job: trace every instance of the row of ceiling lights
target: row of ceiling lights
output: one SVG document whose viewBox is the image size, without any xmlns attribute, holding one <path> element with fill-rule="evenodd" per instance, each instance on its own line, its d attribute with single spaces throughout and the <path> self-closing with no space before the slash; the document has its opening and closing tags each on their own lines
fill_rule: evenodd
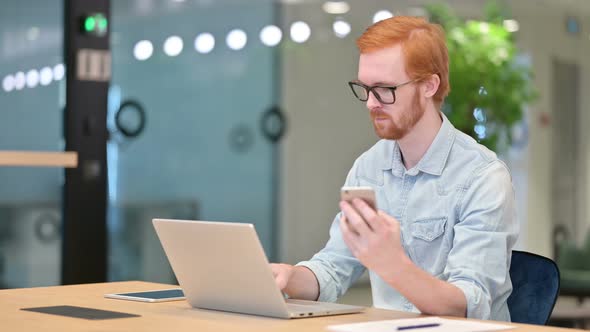
<svg viewBox="0 0 590 332">
<path fill-rule="evenodd" d="M 17 91 L 26 88 L 34 88 L 38 86 L 47 86 L 53 81 L 63 80 L 65 69 L 63 64 L 59 64 L 52 68 L 46 67 L 39 70 L 34 69 L 24 72 L 19 72 L 5 76 L 2 81 L 2 89 L 6 92 Z M 281 29 L 273 25 L 269 25 L 262 29 L 259 36 L 262 43 L 267 46 L 272 47 L 278 45 L 283 37 Z M 303 43 L 307 41 L 311 35 L 311 29 L 308 24 L 302 21 L 298 21 L 293 23 L 290 28 L 290 36 L 293 41 L 297 43 Z M 246 33 L 242 30 L 238 29 L 234 29 L 227 34 L 226 39 L 226 43 L 229 48 L 233 50 L 241 50 L 247 44 L 248 38 Z M 215 37 L 210 33 L 201 33 L 195 38 L 194 45 L 196 51 L 203 54 L 211 53 L 215 46 Z M 170 56 L 177 56 L 182 52 L 184 45 L 183 39 L 178 36 L 171 36 L 166 39 L 163 46 L 164 53 Z M 141 61 L 149 59 L 152 55 L 154 50 L 153 44 L 147 40 L 143 40 L 136 43 L 133 52 L 136 59 Z M 336 36 L 343 38 L 347 36 L 351 31 L 351 27 L 349 23 L 342 20 L 336 20 L 333 25 L 333 29 Z M 376 13 L 373 18 L 373 23 L 394 16 L 391 12 L 383 10 Z"/>
<path fill-rule="evenodd" d="M 63 64 L 58 64 L 53 67 L 45 67 L 39 70 L 33 69 L 25 72 L 21 71 L 14 74 L 6 75 L 2 80 L 2 89 L 6 92 L 10 92 L 14 90 L 21 90 L 25 88 L 34 88 L 38 86 L 47 86 L 53 82 L 63 80 L 65 73 L 65 68 Z"/>
<path fill-rule="evenodd" d="M 273 25 L 269 25 L 260 30 L 259 36 L 261 43 L 269 47 L 273 47 L 279 44 L 283 38 L 283 33 L 279 27 Z M 311 37 L 311 29 L 307 23 L 302 21 L 298 21 L 293 23 L 290 27 L 289 32 L 292 41 L 296 43 L 304 43 Z M 235 51 L 243 49 L 248 42 L 248 37 L 245 31 L 238 29 L 233 29 L 226 36 L 225 41 L 228 48 Z M 209 53 L 216 47 L 216 39 L 211 33 L 205 32 L 198 35 L 194 41 L 194 47 L 197 52 L 203 54 Z M 143 61 L 149 59 L 153 54 L 154 50 L 154 46 L 150 40 L 141 40 L 135 44 L 133 51 L 134 57 L 138 60 Z M 184 42 L 182 38 L 178 36 L 170 36 L 165 41 L 163 45 L 163 50 L 165 54 L 172 57 L 180 54 L 184 47 Z M 340 38 L 345 38 L 351 31 L 351 25 L 344 20 L 338 19 L 333 24 L 333 31 L 336 36 Z M 373 20 L 374 23 L 393 16 L 392 13 L 386 10 L 381 10 L 374 15 Z M 507 30 L 511 32 L 515 32 L 519 30 L 518 22 L 514 20 L 505 20 L 504 25 Z"/>
<path fill-rule="evenodd" d="M 279 44 L 283 38 L 283 33 L 279 27 L 273 25 L 269 25 L 261 29 L 259 35 L 260 41 L 266 46 L 273 47 Z M 304 43 L 311 37 L 311 28 L 306 22 L 298 21 L 291 24 L 289 31 L 291 40 L 296 43 Z M 225 36 L 225 42 L 228 48 L 235 51 L 243 49 L 246 45 L 248 41 L 248 37 L 245 31 L 238 29 L 233 29 Z M 215 47 L 216 43 L 215 37 L 211 33 L 205 32 L 198 35 L 194 41 L 194 47 L 196 51 L 202 54 L 210 53 Z M 133 51 L 134 57 L 138 60 L 143 61 L 148 59 L 153 55 L 154 47 L 151 41 L 147 40 L 141 40 L 135 44 Z M 170 36 L 164 41 L 163 48 L 164 53 L 169 56 L 176 56 L 180 54 L 184 47 L 184 43 L 181 37 L 177 36 Z M 351 24 L 341 19 L 337 19 L 333 24 L 333 31 L 336 36 L 340 38 L 346 37 L 351 31 Z M 373 17 L 373 23 L 394 16 L 390 11 L 382 10 L 376 13 Z"/>
</svg>

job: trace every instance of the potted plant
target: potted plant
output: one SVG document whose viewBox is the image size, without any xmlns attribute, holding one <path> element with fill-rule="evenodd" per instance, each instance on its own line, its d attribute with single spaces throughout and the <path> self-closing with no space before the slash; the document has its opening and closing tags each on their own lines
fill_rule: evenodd
<svg viewBox="0 0 590 332">
<path fill-rule="evenodd" d="M 517 51 L 512 33 L 505 26 L 501 9 L 494 3 L 489 3 L 486 7 L 484 21 L 464 20 L 457 17 L 446 5 L 434 4 L 426 7 L 431 21 L 442 25 L 445 30 L 450 60 L 449 66 L 451 91 L 443 107 L 443 111 L 456 128 L 470 135 L 482 144 L 495 151 L 503 151 L 512 144 L 513 138 L 512 132 L 513 126 L 522 120 L 524 107 L 536 98 L 536 93 L 531 80 L 532 74 L 529 68 L 517 61 Z"/>
</svg>

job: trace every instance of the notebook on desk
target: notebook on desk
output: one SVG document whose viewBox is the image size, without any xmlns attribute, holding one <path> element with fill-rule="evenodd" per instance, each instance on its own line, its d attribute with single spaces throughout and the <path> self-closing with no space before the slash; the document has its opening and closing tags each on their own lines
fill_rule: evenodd
<svg viewBox="0 0 590 332">
<path fill-rule="evenodd" d="M 187 300 L 192 307 L 283 318 L 300 318 L 362 312 L 363 307 L 321 302 L 296 300 L 285 300 L 282 293 L 276 284 L 268 261 L 253 225 L 249 224 L 220 222 L 176 220 L 170 219 L 154 219 L 153 224 L 168 259 Z"/>
<path fill-rule="evenodd" d="M 369 322 L 345 324 L 333 325 L 328 326 L 327 330 L 335 332 L 393 332 L 397 331 L 410 332 L 482 332 L 499 331 L 513 329 L 516 327 L 495 322 L 485 322 L 473 320 L 457 319 L 449 319 L 431 316 L 431 317 L 412 318 L 389 320 L 373 321 Z"/>
</svg>

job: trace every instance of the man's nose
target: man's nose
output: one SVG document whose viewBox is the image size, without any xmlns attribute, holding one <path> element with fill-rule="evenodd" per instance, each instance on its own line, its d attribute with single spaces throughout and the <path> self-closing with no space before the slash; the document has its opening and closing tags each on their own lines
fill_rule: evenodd
<svg viewBox="0 0 590 332">
<path fill-rule="evenodd" d="M 368 95 L 368 98 L 366 102 L 366 107 L 370 110 L 374 110 L 372 109 L 378 108 L 382 106 L 380 101 L 376 98 L 375 94 L 371 91 Z"/>
</svg>

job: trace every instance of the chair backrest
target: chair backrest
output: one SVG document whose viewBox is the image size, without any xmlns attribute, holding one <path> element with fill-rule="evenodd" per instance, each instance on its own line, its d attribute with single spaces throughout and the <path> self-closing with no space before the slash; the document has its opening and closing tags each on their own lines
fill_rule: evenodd
<svg viewBox="0 0 590 332">
<path fill-rule="evenodd" d="M 508 299 L 508 306 L 510 313 L 512 322 L 532 324 L 545 325 L 549 319 L 554 307 L 559 292 L 560 282 L 559 269 L 553 260 L 542 256 L 522 251 L 513 251 L 510 269 L 510 275 L 513 287 L 513 290 Z"/>
</svg>

